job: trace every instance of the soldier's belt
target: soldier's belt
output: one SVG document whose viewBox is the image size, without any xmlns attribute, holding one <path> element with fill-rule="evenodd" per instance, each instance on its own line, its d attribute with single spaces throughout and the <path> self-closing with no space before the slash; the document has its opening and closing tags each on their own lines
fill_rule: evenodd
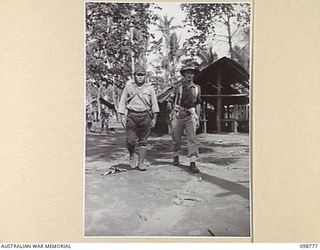
<svg viewBox="0 0 320 250">
<path fill-rule="evenodd" d="M 181 111 L 188 112 L 189 110 L 190 109 L 180 106 L 176 105 L 175 107 L 175 111 Z"/>
<path fill-rule="evenodd" d="M 181 106 L 176 105 L 175 107 L 175 111 L 177 111 L 180 112 L 178 111 L 193 113 L 195 112 L 195 108 L 188 108 Z"/>
<path fill-rule="evenodd" d="M 140 111 L 136 111 L 134 110 L 128 109 L 128 112 L 131 113 L 136 113 L 141 114 L 149 112 L 149 110 Z"/>
<path fill-rule="evenodd" d="M 137 111 L 132 110 L 128 109 L 128 115 L 137 116 L 143 116 L 147 114 L 152 118 L 153 118 L 153 112 L 151 110 Z"/>
</svg>

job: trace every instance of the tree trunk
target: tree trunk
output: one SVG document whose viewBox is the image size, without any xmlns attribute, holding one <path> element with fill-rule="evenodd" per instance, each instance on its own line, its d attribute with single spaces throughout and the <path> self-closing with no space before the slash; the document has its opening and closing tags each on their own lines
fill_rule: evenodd
<svg viewBox="0 0 320 250">
<path fill-rule="evenodd" d="M 165 81 L 167 85 L 170 85 L 171 83 L 170 79 L 171 77 L 171 71 L 169 53 L 169 43 L 170 35 L 168 32 L 164 34 L 164 55 L 167 59 L 165 66 Z"/>
<path fill-rule="evenodd" d="M 233 52 L 232 37 L 231 30 L 230 17 L 228 16 L 226 24 L 228 33 L 228 39 L 229 51 L 229 55 L 232 60 L 234 57 Z"/>
<path fill-rule="evenodd" d="M 131 63 L 132 75 L 132 79 L 134 79 L 134 52 L 132 49 L 131 54 Z M 130 40 L 133 48 L 133 27 L 131 27 L 130 30 Z"/>
<path fill-rule="evenodd" d="M 99 84 L 97 96 L 97 101 L 98 115 L 97 119 L 98 119 L 99 128 L 101 128 L 101 118 L 100 120 L 101 114 L 101 105 L 100 100 L 101 94 L 102 84 L 99 80 Z"/>
</svg>

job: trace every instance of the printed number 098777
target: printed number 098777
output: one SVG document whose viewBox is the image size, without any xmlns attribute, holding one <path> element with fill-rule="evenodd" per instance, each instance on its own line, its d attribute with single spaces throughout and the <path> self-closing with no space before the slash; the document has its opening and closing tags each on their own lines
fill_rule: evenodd
<svg viewBox="0 0 320 250">
<path fill-rule="evenodd" d="M 317 248 L 318 246 L 318 244 L 300 244 L 300 248 Z"/>
</svg>

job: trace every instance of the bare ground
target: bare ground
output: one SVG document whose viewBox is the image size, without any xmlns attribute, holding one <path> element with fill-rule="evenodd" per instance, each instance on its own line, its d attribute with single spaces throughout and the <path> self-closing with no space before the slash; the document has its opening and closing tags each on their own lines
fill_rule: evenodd
<svg viewBox="0 0 320 250">
<path fill-rule="evenodd" d="M 200 174 L 194 174 L 187 170 L 187 157 L 182 157 L 180 167 L 172 166 L 171 140 L 168 135 L 160 137 L 150 137 L 150 145 L 147 157 L 149 165 L 147 171 L 131 170 L 128 164 L 128 155 L 125 145 L 125 138 L 124 131 L 107 135 L 88 134 L 86 140 L 85 193 L 85 236 L 206 236 L 250 236 L 249 167 L 249 138 L 247 134 L 203 134 L 198 136 L 200 144 L 200 155 L 198 166 L 201 172 Z M 107 175 L 111 167 L 115 167 L 127 169 L 127 171 Z M 184 155 L 187 155 L 187 148 L 184 144 Z"/>
</svg>

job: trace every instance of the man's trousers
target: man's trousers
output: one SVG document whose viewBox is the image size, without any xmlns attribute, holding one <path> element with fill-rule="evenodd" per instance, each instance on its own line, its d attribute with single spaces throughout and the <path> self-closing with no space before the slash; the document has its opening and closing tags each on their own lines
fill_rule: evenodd
<svg viewBox="0 0 320 250">
<path fill-rule="evenodd" d="M 198 144 L 196 138 L 196 117 L 192 116 L 185 111 L 179 111 L 178 114 L 174 115 L 172 122 L 172 130 L 173 148 L 174 156 L 178 156 L 181 150 L 181 139 L 183 135 L 183 134 L 184 129 L 186 134 L 188 145 L 188 156 L 192 158 L 193 159 L 197 158 L 199 155 L 198 148 Z"/>
<path fill-rule="evenodd" d="M 126 137 L 127 147 L 131 158 L 136 150 L 137 154 L 138 152 L 139 159 L 139 163 L 143 163 L 146 151 L 147 141 L 149 135 L 151 130 L 151 122 L 152 120 L 149 113 L 147 111 L 145 112 L 140 112 L 128 111 L 128 113 L 126 123 Z"/>
</svg>

